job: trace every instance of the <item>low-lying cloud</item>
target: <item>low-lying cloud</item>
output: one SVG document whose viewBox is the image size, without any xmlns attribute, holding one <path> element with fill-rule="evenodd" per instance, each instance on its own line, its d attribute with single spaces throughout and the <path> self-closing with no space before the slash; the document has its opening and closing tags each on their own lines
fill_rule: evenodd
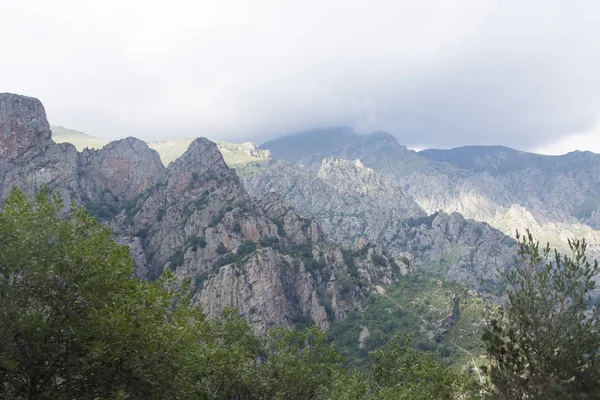
<svg viewBox="0 0 600 400">
<path fill-rule="evenodd" d="M 358 131 L 384 130 L 397 135 L 402 143 L 417 147 L 450 147 L 468 144 L 501 144 L 524 149 L 540 149 L 589 131 L 596 125 L 600 110 L 600 54 L 598 50 L 600 2 L 456 0 L 393 1 L 389 0 L 354 1 L 346 0 L 289 2 L 285 1 L 155 1 L 101 2 L 24 0 L 0 5 L 0 90 L 38 97 L 44 102 L 51 122 L 103 137 L 114 138 L 132 135 L 149 139 L 191 136 L 206 136 L 230 141 L 249 140 L 259 141 L 284 134 L 335 125 L 353 126 Z"/>
</svg>

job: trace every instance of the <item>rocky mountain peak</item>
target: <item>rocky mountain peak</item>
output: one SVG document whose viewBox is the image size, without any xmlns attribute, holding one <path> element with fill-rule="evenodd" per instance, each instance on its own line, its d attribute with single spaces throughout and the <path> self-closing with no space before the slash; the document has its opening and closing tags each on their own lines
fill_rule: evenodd
<svg viewBox="0 0 600 400">
<path fill-rule="evenodd" d="M 79 173 L 86 178 L 81 180 L 80 184 L 90 199 L 94 199 L 94 194 L 110 191 L 113 196 L 117 196 L 121 200 L 128 200 L 138 195 L 159 181 L 164 174 L 165 170 L 157 152 L 149 148 L 145 142 L 132 137 L 112 142 L 99 150 L 84 150 L 79 156 Z"/>
<path fill-rule="evenodd" d="M 203 184 L 209 181 L 215 182 L 218 186 L 227 186 L 233 189 L 234 187 L 241 196 L 246 194 L 235 172 L 228 167 L 220 151 L 215 143 L 205 138 L 196 138 L 189 146 L 185 153 L 180 157 L 170 164 L 167 171 L 169 183 L 169 191 L 176 193 L 182 193 L 192 185 L 200 182 L 199 177 L 203 177 Z"/>
<path fill-rule="evenodd" d="M 50 128 L 46 116 L 45 110 L 41 102 L 34 98 L 8 93 L 0 93 L 0 162 L 8 162 L 24 154 L 33 148 L 53 144 Z"/>
<path fill-rule="evenodd" d="M 359 160 L 351 160 L 335 157 L 331 157 L 323 159 L 320 171 L 327 171 L 337 169 L 339 168 L 344 169 L 351 169 L 363 171 L 366 168 L 363 163 Z"/>
<path fill-rule="evenodd" d="M 193 170 L 200 173 L 210 168 L 216 168 L 227 167 L 220 152 L 216 144 L 213 142 L 203 137 L 201 137 L 192 141 L 184 154 L 176 160 L 174 162 L 173 168 L 177 169 L 183 167 L 192 167 Z"/>
<path fill-rule="evenodd" d="M 390 147 L 398 149 L 405 151 L 409 151 L 406 147 L 400 144 L 395 136 L 389 133 L 381 131 L 376 131 L 365 136 L 364 143 L 369 144 L 373 144 L 376 148 L 385 147 Z"/>
</svg>

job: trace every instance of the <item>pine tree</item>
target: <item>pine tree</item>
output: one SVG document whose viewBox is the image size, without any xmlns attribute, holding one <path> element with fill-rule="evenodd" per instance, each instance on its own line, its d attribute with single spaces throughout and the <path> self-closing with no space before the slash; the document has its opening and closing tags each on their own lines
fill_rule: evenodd
<svg viewBox="0 0 600 400">
<path fill-rule="evenodd" d="M 517 234 L 519 248 L 516 266 L 504 276 L 505 302 L 490 319 L 483 336 L 490 359 L 491 397 L 501 399 L 600 399 L 600 306 L 594 297 L 599 268 L 598 261 L 589 262 L 586 255 L 587 245 L 585 240 L 570 240 L 571 256 L 563 255 L 547 246 L 543 249 L 528 231 L 524 237 Z"/>
</svg>

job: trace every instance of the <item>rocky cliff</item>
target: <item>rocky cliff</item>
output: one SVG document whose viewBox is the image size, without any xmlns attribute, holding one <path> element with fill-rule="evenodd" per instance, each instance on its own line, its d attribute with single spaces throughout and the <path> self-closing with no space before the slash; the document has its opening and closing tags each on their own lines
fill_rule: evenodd
<svg viewBox="0 0 600 400">
<path fill-rule="evenodd" d="M 251 321 L 255 330 L 262 331 L 271 326 L 300 326 L 313 322 L 325 330 L 333 320 L 344 318 L 349 311 L 360 309 L 363 300 L 375 284 L 393 282 L 409 269 L 408 263 L 387 257 L 379 246 L 365 244 L 356 252 L 348 251 L 328 242 L 317 220 L 300 216 L 275 194 L 268 194 L 257 200 L 251 198 L 234 171 L 227 166 L 216 144 L 203 138 L 195 139 L 183 155 L 164 167 L 157 153 L 140 140 L 129 138 L 110 143 L 101 149 L 78 152 L 71 144 L 54 144 L 43 107 L 38 100 L 11 94 L 0 94 L 0 144 L 3 157 L 0 166 L 0 194 L 4 197 L 14 185 L 32 196 L 43 183 L 61 192 L 67 203 L 76 202 L 83 205 L 93 214 L 112 228 L 118 241 L 129 246 L 137 265 L 136 274 L 147 279 L 154 279 L 166 268 L 171 269 L 179 280 L 191 279 L 197 303 L 210 315 L 215 315 L 228 306 L 238 307 L 242 315 Z"/>
<path fill-rule="evenodd" d="M 396 183 L 367 167 L 359 160 L 352 161 L 335 158 L 326 158 L 316 173 L 307 168 L 280 162 L 243 179 L 247 189 L 255 197 L 269 191 L 277 193 L 303 215 L 317 218 L 325 233 L 334 240 L 348 247 L 359 247 L 367 242 L 378 243 L 389 251 L 392 256 L 401 259 L 410 259 L 416 268 L 433 272 L 476 288 L 481 288 L 481 280 L 491 284 L 497 280 L 497 273 L 510 266 L 514 258 L 515 242 L 486 223 L 469 220 L 457 213 L 436 212 L 429 215 Z"/>
</svg>

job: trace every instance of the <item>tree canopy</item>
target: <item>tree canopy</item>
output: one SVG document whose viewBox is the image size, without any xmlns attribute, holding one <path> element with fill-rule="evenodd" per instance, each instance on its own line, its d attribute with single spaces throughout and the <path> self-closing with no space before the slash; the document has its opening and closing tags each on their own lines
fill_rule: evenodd
<svg viewBox="0 0 600 400">
<path fill-rule="evenodd" d="M 595 290 L 599 269 L 598 261 L 590 262 L 586 257 L 586 240 L 569 240 L 572 255 L 562 255 L 548 247 L 542 248 L 529 232 L 523 236 L 518 235 L 519 243 L 518 259 L 514 268 L 504 276 L 504 291 L 507 301 L 491 318 L 483 336 L 490 359 L 491 397 L 501 399 L 600 399 L 600 307 Z"/>
</svg>

